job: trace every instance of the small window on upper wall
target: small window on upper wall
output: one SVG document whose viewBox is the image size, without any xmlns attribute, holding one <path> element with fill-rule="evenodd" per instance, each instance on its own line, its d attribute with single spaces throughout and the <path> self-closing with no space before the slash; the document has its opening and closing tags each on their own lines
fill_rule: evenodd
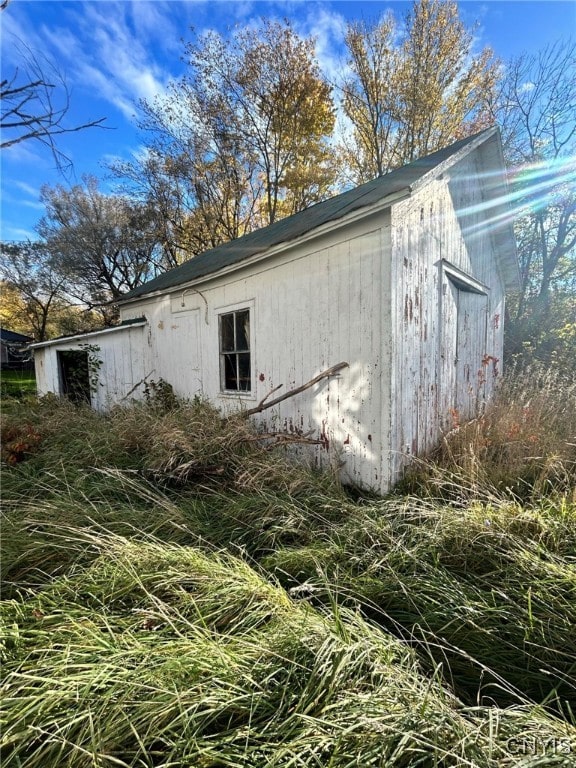
<svg viewBox="0 0 576 768">
<path fill-rule="evenodd" d="M 248 308 L 220 315 L 219 320 L 220 355 L 220 365 L 221 387 L 222 391 L 232 391 L 247 392 L 251 391 L 250 325 L 250 312 Z"/>
</svg>

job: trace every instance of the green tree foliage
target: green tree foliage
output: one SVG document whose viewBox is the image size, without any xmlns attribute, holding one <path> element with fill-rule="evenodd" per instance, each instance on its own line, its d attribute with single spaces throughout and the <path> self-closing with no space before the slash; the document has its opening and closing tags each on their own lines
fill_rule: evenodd
<svg viewBox="0 0 576 768">
<path fill-rule="evenodd" d="M 146 118 L 141 127 L 149 131 L 148 152 L 140 163 L 117 165 L 114 171 L 132 181 L 133 189 L 163 212 L 166 225 L 163 232 L 164 246 L 171 261 L 179 261 L 183 250 L 188 256 L 237 237 L 257 227 L 264 226 L 328 196 L 337 172 L 328 146 L 335 120 L 330 88 L 314 60 L 314 40 L 300 38 L 287 22 L 263 21 L 258 27 L 234 30 L 226 39 L 212 31 L 196 37 L 185 49 L 189 69 L 185 76 L 169 87 L 168 96 L 144 105 Z"/>
<path fill-rule="evenodd" d="M 508 327 L 509 353 L 513 354 L 529 350 L 547 361 L 555 350 L 576 357 L 573 330 L 576 324 L 576 152 L 576 41 L 568 40 L 557 42 L 533 54 L 524 54 L 509 63 L 492 107 L 494 117 L 501 126 L 506 159 L 509 164 L 521 279 L 520 290 L 511 302 Z"/>
<path fill-rule="evenodd" d="M 400 25 L 390 13 L 377 23 L 353 22 L 348 25 L 346 36 L 349 69 L 343 83 L 342 103 L 343 111 L 351 126 L 351 133 L 345 141 L 344 154 L 354 182 L 366 181 L 445 146 L 488 125 L 491 116 L 485 101 L 496 85 L 498 68 L 488 47 L 476 55 L 473 49 L 473 35 L 460 19 L 457 3 L 443 0 L 417 0 Z"/>
<path fill-rule="evenodd" d="M 155 212 L 148 206 L 143 206 L 124 197 L 106 195 L 99 191 L 97 181 L 92 177 L 85 177 L 83 185 L 77 185 L 67 189 L 60 185 L 43 187 L 41 198 L 46 207 L 46 213 L 38 225 L 38 231 L 51 255 L 59 274 L 64 277 L 68 292 L 91 309 L 97 307 L 106 323 L 113 320 L 114 312 L 106 305 L 154 276 L 158 270 L 161 254 L 159 250 Z"/>
</svg>

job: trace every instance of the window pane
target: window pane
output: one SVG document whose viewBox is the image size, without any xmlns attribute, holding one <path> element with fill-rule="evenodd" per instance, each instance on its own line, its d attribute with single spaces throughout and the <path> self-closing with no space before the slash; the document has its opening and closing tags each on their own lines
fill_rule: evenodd
<svg viewBox="0 0 576 768">
<path fill-rule="evenodd" d="M 230 352 L 235 350 L 234 342 L 234 313 L 221 315 L 220 322 L 221 346 L 221 352 Z"/>
<path fill-rule="evenodd" d="M 236 351 L 246 351 L 250 349 L 249 340 L 250 336 L 249 319 L 249 311 L 248 310 L 235 313 L 236 319 Z"/>
<path fill-rule="evenodd" d="M 245 309 L 220 315 L 219 321 L 221 384 L 223 391 L 242 391 L 247 392 L 251 391 L 250 325 L 250 310 Z"/>
<path fill-rule="evenodd" d="M 239 389 L 245 391 L 250 391 L 251 387 L 250 357 L 250 353 L 242 353 L 237 355 L 238 361 L 239 383 Z"/>
<path fill-rule="evenodd" d="M 238 390 L 237 357 L 235 354 L 227 354 L 222 356 L 223 357 L 224 373 L 224 388 L 228 390 Z"/>
</svg>

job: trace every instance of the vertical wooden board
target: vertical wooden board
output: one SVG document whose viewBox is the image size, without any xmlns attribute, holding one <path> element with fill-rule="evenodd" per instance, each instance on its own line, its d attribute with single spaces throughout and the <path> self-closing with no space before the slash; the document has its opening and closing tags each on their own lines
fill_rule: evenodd
<svg viewBox="0 0 576 768">
<path fill-rule="evenodd" d="M 408 257 L 404 252 L 402 239 L 403 231 L 396 214 L 396 207 L 392 207 L 390 214 L 390 255 L 389 260 L 390 268 L 390 322 L 388 360 L 389 380 L 389 390 L 387 398 L 389 413 L 389 457 L 388 478 L 390 483 L 394 483 L 401 470 L 402 462 L 401 418 L 399 413 L 402 397 L 400 376 L 398 375 L 399 357 L 401 353 L 402 335 L 403 270 L 405 266 L 404 259 Z M 402 203 L 397 207 L 402 210 Z"/>
<path fill-rule="evenodd" d="M 384 224 L 380 234 L 380 257 L 379 262 L 380 278 L 375 289 L 380 318 L 380 338 L 378 342 L 378 350 L 380 361 L 378 376 L 380 387 L 379 429 L 380 441 L 379 488 L 383 493 L 390 487 L 396 472 L 396 455 L 393 433 L 394 423 L 392 409 L 395 398 L 393 367 L 393 354 L 395 347 L 393 340 L 396 313 L 395 308 L 396 293 L 395 286 L 397 279 L 394 244 L 394 233 L 390 209 L 385 214 Z"/>
<path fill-rule="evenodd" d="M 130 354 L 126 356 L 127 370 L 127 377 L 125 381 L 126 390 L 125 397 L 136 384 L 140 383 L 139 387 L 131 395 L 131 397 L 138 398 L 142 397 L 143 389 L 143 383 L 151 367 L 145 363 L 145 352 L 147 348 L 146 341 L 146 329 L 132 329 L 130 332 Z"/>
<path fill-rule="evenodd" d="M 457 290 L 457 335 L 456 364 L 456 384 L 455 407 L 462 421 L 476 416 L 484 401 L 484 385 L 485 373 L 483 363 L 485 356 L 487 312 L 488 301 L 487 296 L 462 290 Z"/>
<path fill-rule="evenodd" d="M 52 370 L 52 359 L 53 351 L 49 348 L 41 348 L 34 351 L 34 360 L 36 379 L 37 392 L 39 396 L 45 395 L 49 392 L 54 392 L 58 391 L 54 388 Z"/>
<path fill-rule="evenodd" d="M 135 386 L 142 378 L 136 367 L 135 362 L 139 357 L 137 348 L 138 346 L 138 341 L 142 339 L 142 332 L 137 329 L 127 329 L 126 338 L 123 344 L 116 349 L 116 364 L 118 372 L 117 389 L 119 396 L 122 398 L 126 397 L 131 388 Z M 128 347 L 129 353 L 127 354 L 126 346 Z"/>
<path fill-rule="evenodd" d="M 458 290 L 445 273 L 442 273 L 439 330 L 439 378 L 438 382 L 439 394 L 438 398 L 439 410 L 438 415 L 440 430 L 446 431 L 452 428 L 456 415 L 454 411 L 455 405 L 457 340 L 458 326 Z"/>
<path fill-rule="evenodd" d="M 177 394 L 184 397 L 191 397 L 202 391 L 201 366 L 201 356 L 199 336 L 199 325 L 200 309 L 168 316 L 157 324 L 157 342 L 158 378 L 162 378 L 172 385 Z"/>
<path fill-rule="evenodd" d="M 343 399 L 341 426 L 336 424 L 336 432 L 342 445 L 351 446 L 348 470 L 353 481 L 359 483 L 363 479 L 373 485 L 378 472 L 378 465 L 373 454 L 372 445 L 376 435 L 372 435 L 371 429 L 374 407 L 379 399 L 379 390 L 373 386 L 375 352 L 373 347 L 372 324 L 374 316 L 371 287 L 374 277 L 375 233 L 350 241 L 342 260 L 345 268 L 340 279 L 347 283 L 348 323 L 343 331 L 347 340 L 348 359 L 353 361 L 349 373 L 349 387 L 341 387 L 338 396 Z"/>
</svg>

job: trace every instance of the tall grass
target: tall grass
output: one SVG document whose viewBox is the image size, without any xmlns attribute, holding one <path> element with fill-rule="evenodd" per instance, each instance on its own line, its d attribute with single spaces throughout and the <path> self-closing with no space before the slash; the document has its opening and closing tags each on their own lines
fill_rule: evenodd
<svg viewBox="0 0 576 768">
<path fill-rule="evenodd" d="M 561 369 L 534 365 L 511 373 L 500 385 L 499 393 L 481 417 L 467 423 L 459 423 L 458 414 L 454 413 L 454 427 L 444 438 L 435 452 L 426 460 L 417 462 L 408 473 L 403 485 L 404 490 L 463 503 L 480 498 L 489 501 L 511 498 L 529 502 L 554 493 L 568 494 L 576 501 L 576 379 Z"/>
<path fill-rule="evenodd" d="M 10 766 L 249 766 L 507 766 L 516 762 L 509 741 L 515 735 L 562 740 L 573 739 L 575 731 L 541 712 L 507 711 L 463 707 L 436 677 L 425 678 L 410 648 L 344 609 L 322 614 L 303 603 L 296 604 L 241 560 L 149 539 L 136 542 L 108 534 L 88 534 L 70 529 L 62 537 L 99 550 L 93 564 L 58 579 L 29 601 L 5 603 L 4 675 L 1 706 L 5 726 L 2 738 L 3 765 Z"/>
<path fill-rule="evenodd" d="M 3 411 L 2 541 L 4 685 L 2 759 L 9 766 L 389 766 L 569 766 L 576 750 L 575 725 L 576 697 L 576 500 L 574 476 L 576 421 L 576 385 L 551 372 L 536 372 L 502 386 L 499 399 L 477 422 L 455 426 L 435 455 L 420 465 L 400 491 L 384 500 L 351 498 L 331 474 L 320 474 L 268 446 L 244 417 L 225 419 L 207 403 L 148 403 L 101 414 L 50 399 L 9 404 Z"/>
<path fill-rule="evenodd" d="M 465 701 L 496 701 L 503 705 L 524 698 L 544 702 L 565 713 L 576 712 L 576 644 L 572 635 L 576 620 L 576 507 L 565 503 L 542 505 L 539 513 L 527 514 L 518 507 L 477 506 L 463 510 L 411 498 L 369 504 L 362 518 L 341 526 L 310 547 L 280 548 L 265 559 L 265 565 L 290 589 L 306 583 L 317 601 L 327 589 L 337 589 L 343 601 L 360 602 L 365 613 L 418 649 L 423 660 L 442 665 L 450 684 Z"/>
</svg>

